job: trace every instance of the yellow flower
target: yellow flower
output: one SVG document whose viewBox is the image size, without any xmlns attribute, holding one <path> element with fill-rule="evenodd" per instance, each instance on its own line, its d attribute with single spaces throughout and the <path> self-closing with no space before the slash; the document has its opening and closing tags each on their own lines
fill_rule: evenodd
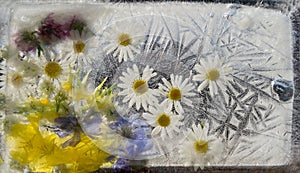
<svg viewBox="0 0 300 173">
<path fill-rule="evenodd" d="M 111 112 L 113 112 L 115 108 L 114 109 L 113 99 L 114 95 L 112 91 L 114 87 L 115 86 L 113 86 L 109 88 L 103 88 L 104 83 L 106 82 L 107 78 L 105 78 L 99 86 L 94 90 L 93 97 L 94 98 L 93 100 L 96 104 L 96 108 L 103 114 L 108 117 L 109 116 L 111 115 Z M 93 104 L 92 102 L 91 104 Z"/>
<path fill-rule="evenodd" d="M 66 141 L 70 137 L 64 138 L 59 138 L 56 134 L 52 133 L 45 133 L 39 131 L 39 122 L 42 117 L 52 114 L 48 111 L 45 115 L 40 114 L 32 115 L 29 119 L 30 123 L 26 124 L 15 124 L 12 128 L 6 139 L 8 148 L 9 148 L 9 153 L 12 159 L 17 162 L 22 166 L 28 165 L 30 171 L 39 172 L 51 172 L 56 166 L 59 167 L 62 165 L 69 172 L 83 173 L 88 172 L 94 171 L 100 168 L 102 164 L 106 162 L 105 158 L 106 159 L 109 155 L 98 148 L 87 136 L 82 133 L 81 136 L 81 141 L 74 147 L 70 147 L 62 148 L 61 144 Z"/>
<path fill-rule="evenodd" d="M 45 109 L 43 112 L 31 113 L 27 115 L 28 119 L 32 124 L 36 124 L 36 126 L 38 126 L 38 122 L 43 119 L 47 119 L 46 120 L 53 123 L 55 119 L 59 117 L 60 115 L 60 113 L 56 112 L 54 108 L 50 109 L 49 107 L 49 109 Z"/>
<path fill-rule="evenodd" d="M 45 98 L 41 98 L 40 101 L 41 104 L 44 105 L 48 105 L 50 103 L 49 99 Z"/>
<path fill-rule="evenodd" d="M 40 133 L 38 129 L 38 124 L 35 122 L 28 124 L 15 124 L 12 128 L 11 132 L 7 138 L 7 145 L 10 150 L 10 155 L 14 161 L 18 161 L 22 165 L 26 165 L 28 164 L 31 170 L 33 171 L 50 172 L 52 165 L 50 165 L 45 162 L 46 158 L 55 153 L 59 148 L 54 144 L 55 135 L 53 134 L 44 138 Z"/>
<path fill-rule="evenodd" d="M 72 83 L 69 81 L 67 81 L 63 83 L 62 88 L 67 91 L 71 91 L 72 87 Z"/>
<path fill-rule="evenodd" d="M 82 134 L 81 137 L 81 142 L 77 145 L 74 147 L 68 147 L 67 150 L 69 150 L 70 157 L 74 157 L 73 164 L 69 166 L 69 168 L 71 172 L 82 173 L 90 172 L 94 171 L 98 169 L 102 166 L 102 164 L 106 162 L 106 159 L 109 155 L 98 148 L 86 135 Z M 109 165 L 112 166 L 112 164 Z"/>
<path fill-rule="evenodd" d="M 55 102 L 50 99 L 46 97 L 43 96 L 39 98 L 31 97 L 28 99 L 30 100 L 19 105 L 19 113 L 24 113 L 28 114 L 33 113 L 35 117 L 38 111 L 38 113 L 43 113 L 56 110 L 55 109 Z"/>
</svg>

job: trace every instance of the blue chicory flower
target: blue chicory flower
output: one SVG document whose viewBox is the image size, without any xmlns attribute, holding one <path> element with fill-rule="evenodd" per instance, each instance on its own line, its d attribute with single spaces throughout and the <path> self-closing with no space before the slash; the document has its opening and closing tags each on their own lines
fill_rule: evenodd
<svg viewBox="0 0 300 173">
<path fill-rule="evenodd" d="M 115 122 L 109 124 L 110 128 L 114 130 L 115 130 L 115 132 L 124 137 L 128 138 L 128 139 L 124 147 L 122 152 L 126 158 L 118 158 L 118 159 L 114 167 L 116 169 L 122 169 L 122 171 L 126 171 L 126 170 L 130 172 L 130 166 L 137 166 L 131 164 L 136 162 L 135 161 L 130 159 L 138 158 L 139 155 L 144 152 L 151 149 L 153 147 L 153 143 L 151 140 L 151 127 L 144 121 L 146 120 L 141 119 L 138 114 L 134 114 L 127 118 L 121 116 L 117 117 Z"/>
<path fill-rule="evenodd" d="M 100 131 L 101 131 L 100 125 L 103 121 L 102 117 L 101 116 L 98 112 L 93 109 L 91 109 L 85 114 L 83 120 L 79 122 L 81 126 L 86 135 L 88 135 L 90 137 L 96 136 L 100 135 Z"/>
</svg>

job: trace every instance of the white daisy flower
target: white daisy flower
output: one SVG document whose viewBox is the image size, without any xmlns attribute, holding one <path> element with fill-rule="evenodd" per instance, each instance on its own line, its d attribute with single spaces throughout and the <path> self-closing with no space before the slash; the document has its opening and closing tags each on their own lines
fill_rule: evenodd
<svg viewBox="0 0 300 173">
<path fill-rule="evenodd" d="M 179 149 L 180 157 L 182 157 L 183 158 L 185 162 L 185 166 L 189 166 L 193 165 L 196 172 L 199 167 L 203 169 L 205 165 L 208 165 L 215 164 L 222 159 L 222 153 L 224 150 L 224 144 L 214 136 L 207 136 L 208 132 L 208 128 L 205 124 L 203 129 L 201 125 L 197 125 L 197 126 L 194 124 L 191 129 L 188 130 L 187 137 L 184 141 L 180 146 Z"/>
<path fill-rule="evenodd" d="M 149 108 L 149 112 L 151 113 L 143 113 L 143 115 L 142 115 L 146 120 L 152 127 L 156 127 L 152 130 L 152 136 L 154 137 L 159 134 L 164 141 L 166 137 L 173 138 L 174 136 L 174 132 L 180 133 L 179 126 L 183 125 L 184 124 L 180 121 L 184 118 L 180 115 L 178 115 L 171 111 L 170 107 L 167 106 L 163 104 L 158 105 L 156 103 L 155 107 L 151 106 Z"/>
<path fill-rule="evenodd" d="M 28 76 L 25 75 L 24 71 L 19 71 L 16 69 L 12 67 L 10 67 L 7 69 L 6 84 L 6 90 L 7 96 L 11 98 L 12 101 L 22 101 L 26 100 L 36 85 L 34 85 L 35 83 L 35 78 Z"/>
<path fill-rule="evenodd" d="M 156 96 L 158 96 L 158 93 L 153 89 L 149 88 L 148 83 L 148 82 L 152 77 L 156 76 L 156 73 L 153 73 L 153 69 L 148 67 L 147 65 L 143 71 L 142 75 L 141 76 L 137 66 L 134 64 L 132 70 L 131 68 L 127 68 L 127 72 L 123 72 L 123 77 L 122 75 L 119 79 L 123 82 L 117 85 L 123 90 L 118 94 L 124 96 L 123 103 L 127 103 L 129 100 L 128 107 L 131 108 L 134 104 L 136 105 L 136 109 L 139 110 L 142 106 L 146 111 L 148 107 L 148 106 L 158 102 Z"/>
<path fill-rule="evenodd" d="M 28 58 L 25 58 L 27 59 L 19 60 L 19 59 L 15 61 L 13 67 L 16 67 L 18 71 L 23 71 L 25 77 L 29 77 L 34 78 L 38 77 L 42 72 L 42 70 L 40 66 L 38 65 L 36 60 Z"/>
<path fill-rule="evenodd" d="M 70 37 L 54 46 L 53 50 L 57 52 L 62 53 L 68 52 L 70 57 L 72 57 L 69 59 L 73 59 L 75 64 L 77 64 L 81 67 L 85 67 L 87 65 L 91 64 L 92 62 L 91 58 L 95 55 L 95 52 L 98 47 L 99 44 L 97 40 L 93 34 L 88 30 L 83 30 L 80 35 L 79 30 L 72 30 L 70 33 Z"/>
<path fill-rule="evenodd" d="M 72 30 L 70 33 L 70 39 L 72 40 L 73 44 L 72 46 L 73 50 L 74 51 L 72 51 L 76 58 L 79 63 L 83 62 L 83 65 L 90 64 L 91 64 L 91 59 L 92 53 L 91 55 L 92 50 L 97 48 L 98 47 L 98 43 L 97 40 L 91 31 L 87 29 L 84 29 L 80 34 L 78 30 Z"/>
<path fill-rule="evenodd" d="M 70 66 L 73 66 L 74 64 L 74 58 L 73 60 L 69 53 L 70 52 L 61 53 L 57 53 L 50 51 L 41 56 L 40 59 L 40 61 L 36 63 L 38 63 L 42 68 L 43 72 L 43 77 L 46 77 L 44 78 L 49 79 L 54 82 L 55 85 L 58 84 L 58 86 L 61 86 L 61 82 L 64 81 L 66 81 L 68 77 Z"/>
<path fill-rule="evenodd" d="M 162 78 L 164 85 L 160 84 L 159 83 L 159 88 L 162 94 L 167 97 L 163 102 L 163 104 L 166 104 L 171 109 L 173 108 L 173 104 L 177 113 L 181 114 L 184 113 L 183 107 L 182 107 L 181 103 L 183 103 L 190 107 L 193 107 L 192 101 L 188 98 L 197 95 L 191 91 L 195 88 L 194 87 L 192 83 L 188 83 L 189 79 L 187 78 L 183 80 L 183 77 L 178 75 L 174 76 L 174 74 L 171 74 L 170 77 L 171 79 L 171 83 L 164 78 Z"/>
<path fill-rule="evenodd" d="M 219 58 L 214 58 L 216 59 L 207 59 L 207 61 L 206 61 L 202 59 L 200 60 L 200 64 L 196 64 L 194 68 L 199 74 L 193 76 L 193 80 L 196 81 L 201 81 L 201 83 L 198 88 L 199 92 L 203 90 L 205 87 L 209 86 L 209 89 L 211 96 L 217 95 L 218 87 L 223 88 L 225 83 L 233 79 L 228 75 L 230 75 L 232 71 L 232 67 L 227 63 L 226 65 L 223 60 Z"/>
<path fill-rule="evenodd" d="M 32 79 L 24 77 L 24 73 L 12 70 L 9 70 L 8 74 L 7 72 L 7 80 L 6 91 L 8 96 L 14 101 L 18 100 L 20 101 L 24 101 L 28 96 L 30 92 L 31 92 L 29 88 L 32 83 Z"/>
<path fill-rule="evenodd" d="M 129 59 L 133 60 L 134 58 L 134 53 L 138 52 L 137 46 L 142 38 L 144 29 L 141 25 L 137 25 L 136 22 L 128 23 L 128 21 L 123 21 L 121 22 L 117 22 L 113 25 L 106 29 L 103 34 L 104 38 L 104 40 L 107 44 L 104 49 L 105 49 L 107 53 L 113 53 L 113 56 L 118 58 L 118 62 L 126 61 Z"/>
</svg>

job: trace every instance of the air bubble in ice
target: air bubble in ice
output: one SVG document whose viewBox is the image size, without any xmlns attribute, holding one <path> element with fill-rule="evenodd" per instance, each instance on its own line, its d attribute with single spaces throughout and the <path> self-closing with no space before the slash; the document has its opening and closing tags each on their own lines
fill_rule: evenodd
<svg viewBox="0 0 300 173">
<path fill-rule="evenodd" d="M 272 81 L 272 91 L 276 93 L 281 101 L 287 101 L 291 99 L 293 95 L 293 83 L 290 81 L 280 78 L 278 79 L 274 79 L 276 80 Z"/>
</svg>

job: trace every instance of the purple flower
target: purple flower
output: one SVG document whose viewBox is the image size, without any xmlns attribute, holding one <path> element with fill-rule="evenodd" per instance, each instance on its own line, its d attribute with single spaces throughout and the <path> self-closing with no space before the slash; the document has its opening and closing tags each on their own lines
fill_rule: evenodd
<svg viewBox="0 0 300 173">
<path fill-rule="evenodd" d="M 20 51 L 29 52 L 36 52 L 34 51 L 38 50 L 40 54 L 40 51 L 43 51 L 40 45 L 40 42 L 39 42 L 35 31 L 25 31 L 27 30 L 20 32 L 16 34 L 16 36 L 15 43 L 17 47 Z"/>
<path fill-rule="evenodd" d="M 62 144 L 63 149 L 64 148 L 68 146 L 72 146 L 75 147 L 80 141 L 81 140 L 80 135 L 81 131 L 82 131 L 78 123 L 77 118 L 71 115 L 72 116 L 63 117 L 59 117 L 54 120 L 54 125 L 50 126 L 46 126 L 47 129 L 52 132 L 59 136 L 60 138 L 64 138 L 68 136 L 73 134 L 73 136 Z"/>
<path fill-rule="evenodd" d="M 69 117 L 60 117 L 55 119 L 54 121 L 55 125 L 59 130 L 55 131 L 55 132 L 59 137 L 63 138 L 73 133 L 78 126 L 77 118 L 73 116 Z"/>
<path fill-rule="evenodd" d="M 38 28 L 38 32 L 39 38 L 42 42 L 46 44 L 50 44 L 59 40 L 65 39 L 67 35 L 67 31 L 64 30 L 63 25 L 59 24 L 53 17 L 53 13 L 51 13 L 41 22 L 41 26 Z"/>
</svg>

